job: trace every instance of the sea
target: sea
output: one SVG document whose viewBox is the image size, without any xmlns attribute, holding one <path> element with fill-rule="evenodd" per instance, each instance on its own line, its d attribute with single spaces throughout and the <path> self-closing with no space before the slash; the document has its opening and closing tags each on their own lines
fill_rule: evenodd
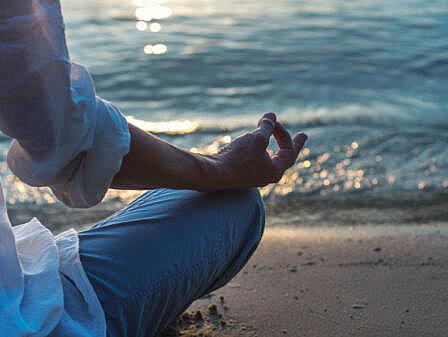
<svg viewBox="0 0 448 337">
<path fill-rule="evenodd" d="M 333 200 L 365 200 L 369 203 L 403 205 L 422 201 L 448 206 L 448 2 L 444 0 L 276 0 L 229 0 L 225 1 L 209 0 L 94 0 L 61 1 L 66 25 L 67 41 L 73 61 L 87 66 L 94 78 L 98 95 L 117 104 L 131 122 L 185 149 L 211 154 L 239 135 L 255 128 L 263 112 L 274 111 L 291 132 L 304 131 L 310 138 L 294 167 L 287 172 L 279 184 L 265 187 L 261 190 L 267 203 L 294 205 L 309 199 L 317 204 Z M 48 190 L 27 187 L 11 174 L 4 161 L 10 140 L 3 136 L 0 142 L 0 172 L 9 203 L 20 207 L 30 205 L 50 205 L 57 202 Z M 104 203 L 124 204 L 134 197 L 135 192 L 110 192 Z M 272 140 L 269 151 L 276 152 L 276 144 Z"/>
</svg>

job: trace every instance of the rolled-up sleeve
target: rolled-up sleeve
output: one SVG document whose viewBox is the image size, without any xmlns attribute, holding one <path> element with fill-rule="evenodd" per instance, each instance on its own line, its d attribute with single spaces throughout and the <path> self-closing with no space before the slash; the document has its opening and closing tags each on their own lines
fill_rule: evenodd
<svg viewBox="0 0 448 337">
<path fill-rule="evenodd" d="M 102 200 L 129 149 L 130 143 L 130 136 L 126 120 L 117 107 L 96 95 L 92 78 L 85 67 L 70 62 L 66 46 L 63 23 L 59 2 L 47 0 L 37 1 L 25 1 L 17 0 L 9 5 L 0 5 L 0 130 L 13 139 L 7 158 L 8 164 L 13 173 L 26 183 L 33 186 L 49 186 L 57 197 L 68 206 L 84 208 L 95 205 Z"/>
</svg>

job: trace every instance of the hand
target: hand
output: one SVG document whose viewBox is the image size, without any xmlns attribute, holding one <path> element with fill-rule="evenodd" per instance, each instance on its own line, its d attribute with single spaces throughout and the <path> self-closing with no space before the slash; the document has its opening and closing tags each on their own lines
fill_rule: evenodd
<svg viewBox="0 0 448 337">
<path fill-rule="evenodd" d="M 219 152 L 215 157 L 219 167 L 224 171 L 225 183 L 227 188 L 240 188 L 259 187 L 278 182 L 282 177 L 285 171 L 294 164 L 308 137 L 303 133 L 298 133 L 292 138 L 282 123 L 276 121 L 276 115 L 273 113 L 266 113 L 260 120 L 257 129 L 241 136 L 237 138 Z M 273 134 L 279 146 L 279 151 L 271 157 L 268 153 L 267 150 L 270 138 Z"/>
</svg>

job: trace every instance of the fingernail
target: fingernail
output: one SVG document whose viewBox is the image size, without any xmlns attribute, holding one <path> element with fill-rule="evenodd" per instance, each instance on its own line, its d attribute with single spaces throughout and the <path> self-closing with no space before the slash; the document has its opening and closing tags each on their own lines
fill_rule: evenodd
<svg viewBox="0 0 448 337">
<path fill-rule="evenodd" d="M 304 133 L 301 133 L 298 135 L 303 137 L 298 137 L 297 136 L 296 141 L 303 142 L 303 143 L 307 141 L 308 140 L 308 136 Z"/>
<path fill-rule="evenodd" d="M 265 118 L 266 117 L 275 121 L 276 121 L 276 114 L 273 112 L 269 112 L 265 114 Z"/>
</svg>

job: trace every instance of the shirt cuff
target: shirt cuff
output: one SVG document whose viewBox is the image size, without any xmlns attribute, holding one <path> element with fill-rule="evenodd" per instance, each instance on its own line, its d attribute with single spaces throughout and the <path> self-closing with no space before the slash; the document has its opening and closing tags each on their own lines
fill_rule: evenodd
<svg viewBox="0 0 448 337">
<path fill-rule="evenodd" d="M 96 127 L 92 147 L 87 151 L 81 154 L 81 159 L 78 164 L 77 168 L 69 179 L 63 183 L 50 185 L 50 187 L 57 198 L 69 207 L 78 208 L 86 208 L 91 207 L 101 202 L 110 186 L 115 175 L 121 168 L 123 157 L 129 152 L 130 144 L 130 134 L 127 121 L 116 106 L 107 101 L 97 97 L 97 114 Z"/>
</svg>

